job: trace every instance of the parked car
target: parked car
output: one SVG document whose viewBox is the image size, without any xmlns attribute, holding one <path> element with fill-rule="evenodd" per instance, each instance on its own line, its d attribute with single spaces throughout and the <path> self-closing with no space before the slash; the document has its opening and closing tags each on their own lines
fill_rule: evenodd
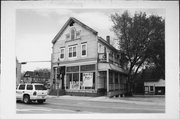
<svg viewBox="0 0 180 119">
<path fill-rule="evenodd" d="M 29 83 L 25 84 L 19 84 L 16 90 L 16 100 L 19 101 L 19 100 L 22 101 L 27 104 L 28 103 L 32 102 L 33 101 L 37 101 L 39 103 L 44 103 L 46 100 L 48 91 L 47 90 L 44 86 L 43 84 L 35 83 Z"/>
</svg>

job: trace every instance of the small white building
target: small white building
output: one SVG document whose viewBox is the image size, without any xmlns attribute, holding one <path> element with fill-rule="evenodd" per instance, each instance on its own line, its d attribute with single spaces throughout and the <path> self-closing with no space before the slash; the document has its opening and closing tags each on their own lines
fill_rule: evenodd
<svg viewBox="0 0 180 119">
<path fill-rule="evenodd" d="M 153 79 L 151 80 L 144 81 L 144 90 L 145 94 L 146 94 L 149 95 L 147 94 L 154 95 L 165 95 L 165 80 L 161 79 L 156 79 L 158 80 Z"/>
</svg>

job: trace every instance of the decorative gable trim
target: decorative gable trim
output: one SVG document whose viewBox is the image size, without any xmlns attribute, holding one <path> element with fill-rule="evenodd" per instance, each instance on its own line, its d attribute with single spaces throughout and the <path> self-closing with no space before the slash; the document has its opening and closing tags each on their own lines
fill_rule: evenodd
<svg viewBox="0 0 180 119">
<path fill-rule="evenodd" d="M 78 24 L 84 28 L 90 31 L 94 34 L 97 35 L 98 33 L 98 32 L 88 26 L 76 19 L 72 17 L 71 16 L 68 20 L 60 30 L 57 34 L 52 41 L 52 42 L 54 45 L 57 40 L 62 34 L 67 27 L 68 26 L 74 24 L 72 23 L 77 23 Z"/>
</svg>

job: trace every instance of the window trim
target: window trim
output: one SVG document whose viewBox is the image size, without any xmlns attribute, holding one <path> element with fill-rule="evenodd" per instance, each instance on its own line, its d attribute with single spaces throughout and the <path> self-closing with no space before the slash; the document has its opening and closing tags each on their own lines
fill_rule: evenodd
<svg viewBox="0 0 180 119">
<path fill-rule="evenodd" d="M 83 43 L 81 43 L 81 57 L 87 57 L 87 42 Z M 86 47 L 86 55 L 83 55 L 82 52 L 82 46 L 85 45 Z"/>
<path fill-rule="evenodd" d="M 72 46 L 68 46 L 68 58 L 70 59 L 77 58 L 77 49 L 77 45 L 70 45 Z M 73 47 L 75 47 L 76 49 L 76 56 L 74 58 L 73 55 Z M 69 49 L 72 48 L 72 57 L 69 57 L 69 52 L 70 54 Z"/>
<path fill-rule="evenodd" d="M 65 48 L 63 47 L 64 48 L 61 47 L 60 50 L 60 60 L 64 60 L 65 59 Z M 64 57 L 62 59 L 61 56 L 61 51 L 63 48 L 64 51 Z"/>
</svg>

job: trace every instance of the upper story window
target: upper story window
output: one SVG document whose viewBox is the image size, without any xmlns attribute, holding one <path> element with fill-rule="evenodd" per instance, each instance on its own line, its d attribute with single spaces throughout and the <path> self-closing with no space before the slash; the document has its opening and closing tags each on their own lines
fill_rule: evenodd
<svg viewBox="0 0 180 119">
<path fill-rule="evenodd" d="M 61 48 L 60 51 L 60 59 L 64 59 L 65 55 L 65 48 Z"/>
<path fill-rule="evenodd" d="M 77 56 L 76 49 L 76 45 L 74 46 L 69 46 L 69 58 L 72 58 Z"/>
<path fill-rule="evenodd" d="M 70 31 L 71 40 L 74 40 L 76 37 L 76 31 L 74 27 L 72 27 Z"/>
<path fill-rule="evenodd" d="M 81 56 L 87 56 L 87 43 L 82 43 L 81 46 Z"/>
</svg>

